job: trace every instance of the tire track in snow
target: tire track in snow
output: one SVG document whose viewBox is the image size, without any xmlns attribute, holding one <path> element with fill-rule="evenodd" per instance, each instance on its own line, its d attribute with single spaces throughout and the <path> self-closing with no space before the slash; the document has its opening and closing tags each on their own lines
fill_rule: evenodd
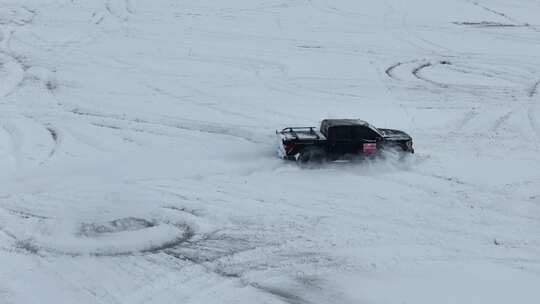
<svg viewBox="0 0 540 304">
<path fill-rule="evenodd" d="M 537 81 L 537 82 L 532 85 L 528 92 L 528 97 L 532 98 L 538 94 L 540 89 L 540 80 Z"/>
<path fill-rule="evenodd" d="M 40 195 L 28 201 L 25 194 L 21 194 L 14 197 L 6 197 L 0 199 L 0 238 L 5 234 L 12 239 L 5 250 L 40 256 L 66 256 L 75 257 L 79 256 L 108 257 L 159 254 L 180 246 L 193 238 L 198 230 L 197 223 L 200 219 L 196 212 L 190 209 L 174 203 L 175 199 L 152 212 L 135 213 L 128 212 L 127 216 L 122 212 L 112 219 L 101 221 L 89 215 L 86 220 L 81 219 L 76 208 L 72 210 L 74 217 L 64 215 L 57 218 L 56 207 L 50 207 L 63 198 L 44 194 Z M 64 199 L 70 201 L 80 201 L 70 195 Z M 59 225 L 64 227 L 61 231 L 54 228 Z M 104 199 L 111 200 L 110 196 L 106 195 Z M 40 214 L 36 214 L 37 209 L 41 210 Z M 37 208 L 36 203 L 42 207 Z"/>
<path fill-rule="evenodd" d="M 480 28 L 508 28 L 523 27 L 527 27 L 523 25 L 518 25 L 511 23 L 504 23 L 487 21 L 475 22 L 466 21 L 464 22 L 451 22 L 456 25 L 473 27 Z"/>
<path fill-rule="evenodd" d="M 0 206 L 0 233 L 6 236 L 12 243 L 10 244 L 2 244 L 3 246 L 5 245 L 6 247 L 0 247 L 0 250 L 8 251 L 12 251 L 14 246 L 19 242 L 19 240 L 16 234 L 11 231 L 6 225 L 9 221 L 8 218 L 12 218 L 13 216 L 14 215 L 10 214 L 9 210 L 2 206 Z"/>
<path fill-rule="evenodd" d="M 14 140 L 10 130 L 8 126 L 3 122 L 0 126 L 0 133 L 2 140 L 0 141 L 1 145 L 0 153 L 1 161 L 0 163 L 4 172 L 8 172 L 11 170 L 16 170 L 18 166 L 18 160 L 16 157 L 16 151 L 14 145 Z"/>
<path fill-rule="evenodd" d="M 528 23 L 524 22 L 522 22 L 512 17 L 507 14 L 491 8 L 482 4 L 475 0 L 466 0 L 470 3 L 486 11 L 504 18 L 512 22 L 514 26 L 518 25 L 524 27 L 530 28 L 532 30 L 536 32 L 540 32 L 540 29 Z"/>
<path fill-rule="evenodd" d="M 91 22 L 96 25 L 98 25 L 102 23 L 105 19 L 105 13 L 101 11 L 94 11 L 91 16 L 90 21 Z"/>
<path fill-rule="evenodd" d="M 310 6 L 314 9 L 323 13 L 341 17 L 350 18 L 356 19 L 357 18 L 365 17 L 367 15 L 362 13 L 358 12 L 347 11 L 334 6 L 337 2 L 333 1 L 321 0 L 323 1 L 315 0 L 308 0 Z"/>
<path fill-rule="evenodd" d="M 286 303 L 291 304 L 311 304 L 314 303 L 305 299 L 293 292 L 282 288 L 270 287 L 264 286 L 257 283 L 251 283 L 250 286 L 256 289 L 265 293 L 273 296 Z"/>
<path fill-rule="evenodd" d="M 85 111 L 78 109 L 72 109 L 70 112 L 76 115 L 83 116 L 103 118 L 134 123 L 141 125 L 147 124 L 148 125 L 155 125 L 172 128 L 190 131 L 194 131 L 213 134 L 236 137 L 254 143 L 260 143 L 262 140 L 257 139 L 255 135 L 248 131 L 243 130 L 238 126 L 222 124 L 215 124 L 201 121 L 173 118 L 161 118 L 157 120 L 135 117 L 128 117 L 124 115 L 102 114 L 89 111 Z M 103 127 L 108 127 L 107 125 L 103 125 Z"/>
<path fill-rule="evenodd" d="M 12 6 L 3 4 L 0 10 L 0 24 L 4 25 L 23 26 L 33 22 L 34 19 L 37 14 L 37 11 L 26 6 Z M 4 18 L 4 16 L 9 16 L 8 18 Z"/>
<path fill-rule="evenodd" d="M 495 133 L 499 132 L 498 131 L 505 122 L 515 113 L 515 109 L 513 109 L 496 119 L 493 125 L 490 130 Z"/>
<path fill-rule="evenodd" d="M 10 49 L 10 42 L 16 27 L 22 27 L 32 22 L 38 12 L 25 6 L 19 7 L 11 7 L 7 6 L 0 8 L 1 17 L 0 18 L 0 99 L 10 95 L 20 86 L 24 79 L 26 67 L 25 66 L 14 52 Z M 2 16 L 9 16 L 7 19 Z"/>
<path fill-rule="evenodd" d="M 437 60 L 416 60 L 399 62 L 392 65 L 385 70 L 385 74 L 392 79 L 403 81 L 414 81 L 418 80 L 435 86 L 441 88 L 450 88 L 474 94 L 478 90 L 493 90 L 498 88 L 504 92 L 510 89 L 521 92 L 521 88 L 517 88 L 517 84 L 521 86 L 526 77 L 521 74 L 514 73 L 511 75 L 505 70 L 497 70 L 481 66 L 471 66 L 467 62 L 455 63 L 445 59 Z M 437 68 L 445 68 L 441 72 L 458 73 L 468 77 L 475 77 L 482 81 L 481 83 L 456 82 L 456 83 L 434 80 L 426 76 L 424 72 L 428 69 L 434 69 Z M 403 73 L 401 77 L 398 76 L 398 71 L 408 65 L 412 65 L 416 63 L 419 65 L 411 67 L 411 70 Z M 412 78 L 406 79 L 405 75 L 412 75 Z M 499 81 L 495 83 L 483 83 L 485 81 L 493 82 Z M 509 84 L 502 84 L 501 81 L 503 81 Z"/>
<path fill-rule="evenodd" d="M 21 146 L 20 137 L 18 133 L 17 135 L 17 129 L 10 123 L 4 123 L 2 126 L 3 130 L 7 133 L 10 139 L 11 155 L 11 156 L 14 161 L 15 168 L 20 168 L 21 164 Z"/>
<path fill-rule="evenodd" d="M 448 65 L 452 64 L 448 61 L 444 60 L 435 61 L 437 62 L 422 60 L 413 60 L 409 61 L 398 62 L 392 65 L 385 70 L 385 74 L 391 79 L 403 81 L 404 80 L 396 75 L 396 70 L 406 65 L 412 65 L 419 62 L 423 62 L 420 65 L 416 66 L 410 71 L 408 73 L 412 75 L 415 79 L 435 85 L 440 87 L 447 88 L 449 84 L 446 84 L 434 81 L 421 75 L 422 70 L 438 65 Z"/>
<path fill-rule="evenodd" d="M 539 102 L 539 98 L 540 80 L 535 82 L 528 91 L 527 95 L 529 98 L 529 105 L 527 111 L 528 120 L 530 125 L 538 140 L 540 140 L 540 125 L 538 122 L 535 112 Z M 539 142 L 536 142 L 537 147 Z"/>
<path fill-rule="evenodd" d="M 125 4 L 126 10 L 129 14 L 134 14 L 135 12 L 134 8 L 134 4 L 133 4 L 132 0 L 125 0 Z"/>
<path fill-rule="evenodd" d="M 59 148 L 61 140 L 61 136 L 60 132 L 56 127 L 49 123 L 47 123 L 40 121 L 34 117 L 32 116 L 24 116 L 27 118 L 33 121 L 37 124 L 40 125 L 46 130 L 50 137 L 51 146 L 47 155 L 47 157 L 40 162 L 39 165 L 43 165 L 52 159 L 56 153 Z"/>
<path fill-rule="evenodd" d="M 12 94 L 21 84 L 24 79 L 24 69 L 20 62 L 13 57 L 4 52 L 0 52 L 0 98 L 6 97 Z"/>
<path fill-rule="evenodd" d="M 47 159 L 41 162 L 40 165 L 42 165 L 54 157 L 55 154 L 58 149 L 60 142 L 59 131 L 51 125 L 49 124 L 45 126 L 46 129 L 49 133 L 53 142 L 53 145 L 51 149 Z"/>
<path fill-rule="evenodd" d="M 105 7 L 108 13 L 112 16 L 117 18 L 122 21 L 127 22 L 134 11 L 130 0 L 107 0 L 106 4 L 105 2 Z M 101 22 L 102 20 L 98 21 Z"/>
<path fill-rule="evenodd" d="M 60 141 L 60 136 L 58 131 L 52 125 L 43 123 L 30 116 L 18 116 L 12 115 L 9 120 L 4 121 L 1 127 L 8 135 L 10 139 L 11 155 L 15 163 L 15 168 L 28 168 L 39 165 L 43 165 L 53 157 L 56 151 Z"/>
<path fill-rule="evenodd" d="M 251 252 L 257 255 L 257 251 L 264 248 L 274 252 L 280 245 L 270 242 L 263 242 L 249 238 L 244 239 L 229 235 L 220 230 L 218 230 L 203 236 L 196 240 L 189 240 L 176 250 L 167 250 L 162 252 L 173 258 L 188 262 L 203 268 L 206 272 L 214 274 L 225 280 L 233 280 L 246 287 L 253 288 L 263 293 L 287 303 L 309 304 L 313 302 L 307 300 L 300 294 L 305 294 L 304 290 L 267 286 L 250 280 L 243 275 L 253 269 L 259 269 L 261 264 L 266 268 L 271 267 L 264 261 L 254 261 L 250 262 L 246 261 L 246 264 L 230 263 L 237 255 L 245 255 Z M 289 263 L 297 257 L 285 254 L 278 254 L 270 259 L 277 259 L 278 263 L 285 260 Z M 306 252 L 301 256 L 305 258 Z"/>
<path fill-rule="evenodd" d="M 69 238 L 69 243 L 65 243 L 65 239 L 58 242 L 52 238 L 31 237 L 27 238 L 18 237 L 14 233 L 10 233 L 11 237 L 16 240 L 16 248 L 31 254 L 36 254 L 41 256 L 49 254 L 53 255 L 74 257 L 81 256 L 108 257 L 130 256 L 137 254 L 156 254 L 179 246 L 194 237 L 194 231 L 192 227 L 184 223 L 155 222 L 134 218 L 124 218 L 101 224 L 97 223 L 84 223 L 76 234 Z"/>
<path fill-rule="evenodd" d="M 472 110 L 468 112 L 467 112 L 464 117 L 460 120 L 457 126 L 451 133 L 458 133 L 462 131 L 468 123 L 469 124 L 472 120 L 473 122 L 474 118 L 478 116 L 479 114 L 476 110 Z"/>
<path fill-rule="evenodd" d="M 392 79 L 400 80 L 393 74 L 394 69 L 395 69 L 402 65 L 404 63 L 402 62 L 397 62 L 389 67 L 385 70 L 385 74 Z"/>
<path fill-rule="evenodd" d="M 411 30 L 411 26 L 408 21 L 408 15 L 402 15 L 403 9 L 397 8 L 389 4 L 383 19 L 383 25 L 386 31 L 390 32 L 395 39 L 396 40 L 406 43 L 424 53 L 430 53 L 438 56 L 443 57 L 443 54 L 458 54 L 460 53 L 445 46 L 420 36 L 419 34 L 415 33 Z M 389 20 L 393 15 L 397 20 L 401 20 L 399 30 L 396 31 L 394 27 L 389 25 Z M 400 12 L 400 14 L 396 13 Z"/>
<path fill-rule="evenodd" d="M 49 217 L 36 214 L 26 211 L 18 209 L 6 207 L 1 207 L 10 213 L 24 219 L 30 219 L 45 220 L 49 219 Z"/>
<path fill-rule="evenodd" d="M 471 86 L 466 84 L 450 84 L 432 80 L 421 74 L 425 69 L 432 68 L 438 65 L 443 65 L 448 67 L 455 72 L 470 74 L 480 77 L 485 77 L 490 80 L 495 79 L 505 80 L 514 84 L 521 83 L 525 77 L 506 77 L 505 70 L 501 71 L 483 68 L 472 68 L 468 66 L 459 67 L 454 67 L 452 62 L 445 60 L 427 61 L 414 68 L 411 73 L 416 79 L 429 83 L 441 88 L 453 88 L 457 89 L 462 88 L 471 93 L 477 95 L 474 91 L 480 88 L 479 84 Z M 536 105 L 535 101 L 540 89 L 540 80 L 536 82 L 527 90 L 526 94 L 530 101 L 526 112 L 530 127 L 538 139 L 540 139 L 540 126 L 536 117 L 535 110 Z M 497 118 L 489 128 L 491 132 L 497 132 L 501 125 L 506 122 L 517 109 L 514 108 Z M 399 62 L 392 65 L 385 70 L 385 74 L 392 79 L 397 80 L 404 80 L 396 76 L 396 70 L 403 66 L 414 62 L 414 60 L 409 62 Z M 451 133 L 456 133 L 461 132 L 465 125 L 480 114 L 475 111 L 471 111 L 465 115 L 463 119 Z M 484 89 L 493 89 L 497 87 L 496 83 L 493 85 L 487 84 Z M 523 106 L 523 105 L 517 107 L 519 108 Z"/>
<path fill-rule="evenodd" d="M 504 18 L 508 20 L 513 22 L 517 22 L 518 21 L 511 17 L 503 13 L 490 8 L 479 3 L 478 1 L 468 0 L 468 2 L 472 3 L 472 4 L 481 8 L 491 13 L 495 14 Z"/>
<path fill-rule="evenodd" d="M 236 255 L 265 247 L 271 247 L 276 245 L 250 239 L 249 235 L 236 235 L 234 230 L 228 233 L 225 230 L 219 229 L 208 233 L 206 233 L 198 238 L 194 238 L 189 240 L 179 248 L 172 248 L 164 252 L 169 255 L 179 259 L 189 261 L 195 264 L 207 266 L 204 264 L 216 262 L 225 258 L 230 258 Z M 224 274 L 228 277 L 238 277 L 239 274 L 217 269 L 213 269 L 214 272 L 218 272 Z"/>
<path fill-rule="evenodd" d="M 434 67 L 432 66 L 439 65 L 444 65 L 451 64 L 447 61 L 440 61 L 436 63 L 428 62 L 424 63 L 417 67 L 412 70 L 412 74 L 418 79 L 424 81 L 442 88 L 447 88 L 450 86 L 447 84 L 441 83 L 430 79 L 423 76 L 421 73 L 424 69 Z"/>
</svg>

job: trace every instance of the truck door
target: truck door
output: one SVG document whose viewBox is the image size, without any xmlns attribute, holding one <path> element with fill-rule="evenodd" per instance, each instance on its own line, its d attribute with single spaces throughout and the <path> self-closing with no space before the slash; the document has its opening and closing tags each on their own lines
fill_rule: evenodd
<svg viewBox="0 0 540 304">
<path fill-rule="evenodd" d="M 357 154 L 358 153 L 370 154 L 375 152 L 377 148 L 377 143 L 381 137 L 378 133 L 373 130 L 368 126 L 354 126 L 351 131 L 351 146 Z"/>
<path fill-rule="evenodd" d="M 346 126 L 334 126 L 329 129 L 329 133 L 330 137 L 329 140 L 330 144 L 330 148 L 333 153 L 341 155 L 346 154 L 354 153 L 354 147 L 351 145 L 352 141 L 351 126 L 344 125 Z"/>
</svg>

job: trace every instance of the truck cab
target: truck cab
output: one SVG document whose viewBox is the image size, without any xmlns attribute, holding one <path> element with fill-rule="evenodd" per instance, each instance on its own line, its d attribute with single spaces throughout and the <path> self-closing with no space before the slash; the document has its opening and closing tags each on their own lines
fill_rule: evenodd
<svg viewBox="0 0 540 304">
<path fill-rule="evenodd" d="M 364 153 L 364 147 L 372 149 L 378 142 L 382 140 L 382 135 L 378 131 L 366 122 L 361 120 L 345 119 L 326 119 L 321 122 L 321 133 L 325 135 L 327 139 L 328 150 L 339 155 Z"/>
</svg>

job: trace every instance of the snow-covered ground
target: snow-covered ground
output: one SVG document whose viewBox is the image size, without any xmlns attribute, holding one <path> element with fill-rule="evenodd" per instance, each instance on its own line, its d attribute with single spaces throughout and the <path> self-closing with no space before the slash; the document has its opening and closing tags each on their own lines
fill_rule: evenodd
<svg viewBox="0 0 540 304">
<path fill-rule="evenodd" d="M 227 1 L 121 0 L 1 0 L 0 4 L 0 303 L 375 303 L 540 303 L 540 3 L 536 0 L 394 0 L 372 1 L 344 0 L 231 0 Z M 276 159 L 274 130 L 286 126 L 317 125 L 322 118 L 363 118 L 377 126 L 403 129 L 414 137 L 417 154 L 403 162 L 395 160 L 303 167 Z"/>
</svg>

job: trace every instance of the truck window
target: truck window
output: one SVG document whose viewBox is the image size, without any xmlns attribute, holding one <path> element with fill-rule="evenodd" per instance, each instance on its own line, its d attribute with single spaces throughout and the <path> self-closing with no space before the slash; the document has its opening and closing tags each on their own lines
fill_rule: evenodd
<svg viewBox="0 0 540 304">
<path fill-rule="evenodd" d="M 352 138 L 355 139 L 374 140 L 378 138 L 379 136 L 377 133 L 370 128 L 366 126 L 356 126 L 352 128 Z"/>
</svg>

